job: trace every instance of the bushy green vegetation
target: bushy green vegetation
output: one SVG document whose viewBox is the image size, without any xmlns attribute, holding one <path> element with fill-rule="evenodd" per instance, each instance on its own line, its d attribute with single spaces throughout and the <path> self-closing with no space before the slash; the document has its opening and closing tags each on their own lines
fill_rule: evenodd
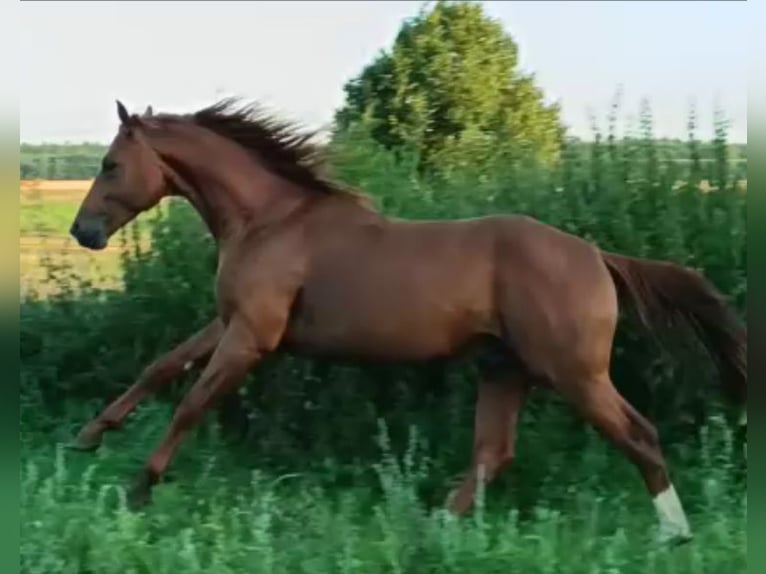
<svg viewBox="0 0 766 574">
<path fill-rule="evenodd" d="M 369 368 L 286 357 L 271 359 L 253 374 L 237 399 L 227 402 L 182 450 L 174 471 L 176 481 L 158 488 L 157 505 L 143 517 L 120 510 L 118 490 L 153 447 L 187 378 L 140 410 L 123 432 L 110 436 L 99 458 L 56 453 L 55 444 L 69 440 L 77 428 L 136 377 L 142 366 L 208 320 L 213 315 L 212 280 L 215 268 L 214 246 L 188 205 L 169 202 L 141 223 L 151 235 L 152 250 L 141 247 L 136 226 L 124 232 L 123 291 L 102 291 L 61 267 L 50 272 L 59 289 L 46 299 L 28 297 L 21 306 L 22 438 L 24 446 L 22 567 L 25 572 L 60 572 L 64 563 L 74 572 L 160 572 L 179 568 L 217 572 L 464 572 L 522 571 L 527 572 L 739 572 L 745 565 L 746 463 L 741 437 L 729 423 L 712 369 L 682 332 L 668 337 L 672 353 L 664 352 L 627 317 L 619 329 L 613 378 L 626 396 L 659 424 L 671 461 L 672 474 L 691 516 L 697 542 L 670 553 L 651 544 L 652 508 L 634 468 L 579 420 L 558 398 L 539 393 L 523 413 L 517 464 L 488 491 L 485 511 L 461 521 L 447 520 L 438 507 L 470 459 L 475 375 L 469 365 Z M 709 165 L 662 162 L 646 115 L 642 132 L 629 140 L 566 148 L 556 169 L 520 164 L 477 174 L 466 167 L 431 176 L 419 174 L 415 157 L 395 156 L 377 144 L 359 127 L 337 135 L 331 149 L 336 176 L 369 192 L 385 213 L 418 218 L 449 218 L 501 212 L 526 213 L 593 240 L 606 249 L 672 260 L 701 269 L 742 310 L 746 299 L 745 193 L 735 188 L 725 148 Z M 379 421 L 387 423 L 390 452 L 400 459 L 408 450 L 411 428 L 418 429 L 417 463 L 402 475 L 387 457 L 380 474 Z M 698 189 L 701 177 L 718 184 L 712 193 Z"/>
<path fill-rule="evenodd" d="M 448 164 L 483 164 L 494 161 L 513 161 L 523 153 L 549 161 L 558 156 L 564 131 L 560 121 L 558 105 L 547 105 L 532 76 L 521 73 L 518 67 L 518 48 L 501 24 L 487 16 L 481 4 L 468 2 L 438 2 L 429 10 L 424 10 L 416 17 L 404 22 L 390 50 L 384 51 L 356 77 L 345 85 L 346 103 L 336 114 L 338 129 L 347 130 L 351 124 L 361 122 L 367 125 L 375 141 L 389 150 L 416 149 L 420 167 L 433 172 Z"/>
</svg>

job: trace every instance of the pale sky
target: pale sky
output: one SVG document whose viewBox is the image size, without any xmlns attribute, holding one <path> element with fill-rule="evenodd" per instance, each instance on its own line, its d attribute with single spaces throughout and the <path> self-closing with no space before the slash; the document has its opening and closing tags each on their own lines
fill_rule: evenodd
<svg viewBox="0 0 766 574">
<path fill-rule="evenodd" d="M 402 20 L 417 13 L 422 2 L 364 1 L 324 2 L 26 2 L 16 6 L 19 17 L 19 61 L 20 141 L 110 141 L 116 127 L 115 98 L 121 99 L 131 110 L 142 111 L 148 103 L 160 112 L 189 112 L 230 94 L 260 101 L 313 128 L 326 125 L 343 100 L 342 85 L 392 43 Z M 590 137 L 589 109 L 603 120 L 618 86 L 623 85 L 624 116 L 637 116 L 641 97 L 651 100 L 657 136 L 685 137 L 689 101 L 697 101 L 703 138 L 712 135 L 713 106 L 718 101 L 731 122 L 731 141 L 747 141 L 748 32 L 752 16 L 745 2 L 485 2 L 487 12 L 500 20 L 519 46 L 521 68 L 534 74 L 549 100 L 561 101 L 564 121 L 575 135 Z"/>
</svg>

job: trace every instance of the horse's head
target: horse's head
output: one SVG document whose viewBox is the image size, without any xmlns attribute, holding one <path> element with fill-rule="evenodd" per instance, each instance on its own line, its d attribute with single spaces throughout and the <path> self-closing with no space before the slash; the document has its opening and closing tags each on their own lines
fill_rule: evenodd
<svg viewBox="0 0 766 574">
<path fill-rule="evenodd" d="M 156 205 L 169 191 L 162 160 L 157 152 L 150 146 L 143 129 L 144 123 L 152 114 L 149 107 L 143 117 L 129 114 L 123 104 L 117 102 L 118 115 L 121 123 L 118 131 L 102 161 L 101 169 L 81 205 L 71 227 L 70 232 L 82 247 L 97 250 L 105 248 L 108 240 L 115 232 L 135 218 L 140 213 Z"/>
</svg>

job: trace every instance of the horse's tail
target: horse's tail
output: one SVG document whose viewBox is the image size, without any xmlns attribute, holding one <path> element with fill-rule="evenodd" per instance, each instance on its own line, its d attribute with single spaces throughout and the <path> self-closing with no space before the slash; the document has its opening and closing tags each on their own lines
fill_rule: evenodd
<svg viewBox="0 0 766 574">
<path fill-rule="evenodd" d="M 653 330 L 660 326 L 676 323 L 685 323 L 693 329 L 718 367 L 724 391 L 731 400 L 740 405 L 744 405 L 746 401 L 747 359 L 747 330 L 721 294 L 697 272 L 673 263 L 636 258 L 605 252 L 601 253 L 616 285 L 621 304 L 628 304 L 636 311 L 644 325 Z"/>
</svg>

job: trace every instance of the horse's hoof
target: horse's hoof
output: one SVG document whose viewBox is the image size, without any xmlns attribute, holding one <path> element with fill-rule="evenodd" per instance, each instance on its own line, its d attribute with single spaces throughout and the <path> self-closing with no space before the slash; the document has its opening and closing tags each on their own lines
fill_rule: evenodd
<svg viewBox="0 0 766 574">
<path fill-rule="evenodd" d="M 152 500 L 151 492 L 153 483 L 148 476 L 146 472 L 142 472 L 136 480 L 132 484 L 127 493 L 126 502 L 128 510 L 135 512 L 141 511 L 151 504 Z"/>
<path fill-rule="evenodd" d="M 673 548 L 685 545 L 693 540 L 693 535 L 689 532 L 678 532 L 671 535 L 666 534 L 658 536 L 660 545 L 665 546 L 669 548 Z"/>
<path fill-rule="evenodd" d="M 680 535 L 674 538 L 669 541 L 669 545 L 673 547 L 683 546 L 684 545 L 691 542 L 693 539 L 693 535 L 689 533 L 690 534 Z"/>
<path fill-rule="evenodd" d="M 146 508 L 151 504 L 151 491 L 146 488 L 141 488 L 134 486 L 128 491 L 126 502 L 127 509 L 132 512 L 138 512 Z"/>
<path fill-rule="evenodd" d="M 80 434 L 72 441 L 65 445 L 67 449 L 79 452 L 95 452 L 101 445 L 101 437 L 87 434 Z"/>
</svg>

